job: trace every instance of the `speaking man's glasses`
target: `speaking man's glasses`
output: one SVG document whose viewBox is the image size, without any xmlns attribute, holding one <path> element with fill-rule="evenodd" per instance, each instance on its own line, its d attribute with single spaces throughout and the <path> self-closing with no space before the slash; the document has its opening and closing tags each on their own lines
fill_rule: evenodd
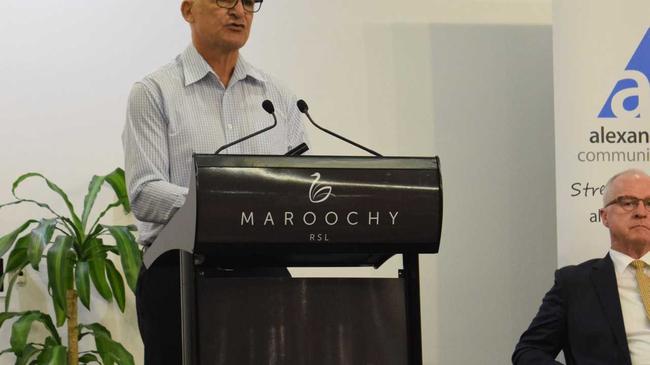
<svg viewBox="0 0 650 365">
<path fill-rule="evenodd" d="M 257 13 L 261 8 L 263 0 L 216 0 L 216 4 L 220 7 L 228 9 L 232 9 L 236 6 L 239 1 L 241 1 L 243 6 L 244 10 L 250 13 Z"/>
</svg>

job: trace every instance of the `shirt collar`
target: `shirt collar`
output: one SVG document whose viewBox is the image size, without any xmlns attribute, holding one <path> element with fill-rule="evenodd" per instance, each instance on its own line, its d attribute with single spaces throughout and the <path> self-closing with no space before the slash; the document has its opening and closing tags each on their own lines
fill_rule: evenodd
<svg viewBox="0 0 650 365">
<path fill-rule="evenodd" d="M 621 276 L 623 273 L 630 265 L 635 259 L 625 254 L 610 248 L 609 253 L 614 265 L 615 271 L 617 276 Z M 647 264 L 650 264 L 650 251 L 639 259 L 643 261 Z"/>
<path fill-rule="evenodd" d="M 208 63 L 200 54 L 191 43 L 180 56 L 183 67 L 185 86 L 188 86 L 202 79 L 208 74 L 214 72 Z M 261 82 L 266 82 L 267 80 L 265 76 L 251 65 L 240 55 L 239 56 L 231 80 L 231 84 L 245 79 L 250 77 Z"/>
<path fill-rule="evenodd" d="M 232 76 L 231 81 L 238 81 L 243 80 L 247 77 L 250 77 L 258 81 L 263 82 L 267 81 L 266 77 L 258 70 L 248 63 L 241 54 L 240 54 Z"/>
</svg>

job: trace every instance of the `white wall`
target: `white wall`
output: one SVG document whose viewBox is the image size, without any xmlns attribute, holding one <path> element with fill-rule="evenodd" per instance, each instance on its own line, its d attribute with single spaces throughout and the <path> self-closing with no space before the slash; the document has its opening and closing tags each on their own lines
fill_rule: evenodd
<svg viewBox="0 0 650 365">
<path fill-rule="evenodd" d="M 94 2 L 75 0 L 5 0 L 0 3 L 0 116 L 3 156 L 0 165 L 0 202 L 8 201 L 11 181 L 25 171 L 41 171 L 71 193 L 79 206 L 91 174 L 104 174 L 122 163 L 120 135 L 124 117 L 125 101 L 132 83 L 177 55 L 189 41 L 188 31 L 178 12 L 179 0 L 155 0 Z M 551 24 L 551 0 L 409 1 L 312 1 L 268 0 L 255 20 L 253 35 L 244 53 L 250 61 L 282 79 L 310 103 L 312 115 L 323 124 L 387 155 L 431 155 L 441 153 L 436 143 L 447 134 L 440 132 L 434 108 L 433 59 L 430 24 Z M 439 297 L 440 285 L 462 285 L 440 268 L 439 258 L 425 257 L 422 269 L 425 364 L 451 364 L 458 349 L 439 339 L 454 329 L 440 328 L 439 308 L 446 308 L 455 298 Z M 84 318 L 105 321 L 114 333 L 137 357 L 141 358 L 141 344 L 138 339 L 133 301 L 130 297 L 126 318 L 117 315 L 112 305 L 100 305 L 97 299 L 94 315 L 84 314 Z M 35 307 L 48 308 L 45 294 L 31 274 L 27 286 L 18 290 L 16 305 L 23 309 Z M 0 232 L 7 232 L 40 211 L 32 208 L 0 209 Z M 312 152 L 358 154 L 355 150 L 311 129 Z M 507 311 L 514 304 L 512 298 L 498 298 L 495 310 Z M 460 239 L 446 234 L 441 253 Z M 22 192 L 39 194 L 43 187 L 30 184 Z M 540 297 L 539 288 L 522 288 L 532 298 Z M 0 345 L 8 342 L 7 328 L 0 332 Z M 500 239 L 487 234 L 484 244 Z M 8 357 L 1 357 L 0 364 L 11 363 Z M 516 280 L 516 273 L 506 273 L 510 280 Z M 462 313 L 456 313 L 458 323 L 464 320 Z M 119 214 L 112 219 L 124 221 Z"/>
<path fill-rule="evenodd" d="M 436 301 L 439 315 L 434 327 L 438 329 L 438 364 L 506 364 L 519 337 L 537 310 L 544 292 L 552 285 L 556 259 L 554 180 L 555 175 L 553 119 L 552 39 L 551 26 L 485 25 L 441 25 L 432 27 L 434 96 L 433 100 L 436 132 L 435 144 L 442 161 L 445 199 L 443 234 L 443 245 L 435 266 L 439 280 Z"/>
</svg>

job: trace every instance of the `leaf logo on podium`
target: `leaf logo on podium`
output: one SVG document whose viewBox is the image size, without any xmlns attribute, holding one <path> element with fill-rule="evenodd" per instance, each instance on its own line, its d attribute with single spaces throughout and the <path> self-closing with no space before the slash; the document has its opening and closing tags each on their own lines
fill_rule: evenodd
<svg viewBox="0 0 650 365">
<path fill-rule="evenodd" d="M 315 178 L 313 180 L 309 190 L 309 196 L 310 202 L 315 203 L 321 203 L 327 200 L 331 196 L 336 196 L 332 192 L 332 187 L 330 186 L 320 184 L 321 174 L 317 172 L 310 176 Z"/>
</svg>

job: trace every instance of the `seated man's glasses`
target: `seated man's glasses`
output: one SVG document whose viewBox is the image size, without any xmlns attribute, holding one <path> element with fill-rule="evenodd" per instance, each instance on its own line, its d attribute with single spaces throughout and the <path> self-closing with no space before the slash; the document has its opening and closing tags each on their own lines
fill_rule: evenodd
<svg viewBox="0 0 650 365">
<path fill-rule="evenodd" d="M 624 210 L 628 212 L 634 210 L 638 205 L 640 201 L 643 202 L 645 209 L 650 211 L 650 197 L 642 199 L 630 196 L 620 196 L 611 201 L 604 206 L 606 207 L 615 204 L 622 208 Z"/>
<path fill-rule="evenodd" d="M 263 0 L 241 0 L 244 10 L 250 13 L 257 13 L 261 8 Z M 220 7 L 228 9 L 234 8 L 240 0 L 216 0 L 216 4 Z"/>
</svg>

